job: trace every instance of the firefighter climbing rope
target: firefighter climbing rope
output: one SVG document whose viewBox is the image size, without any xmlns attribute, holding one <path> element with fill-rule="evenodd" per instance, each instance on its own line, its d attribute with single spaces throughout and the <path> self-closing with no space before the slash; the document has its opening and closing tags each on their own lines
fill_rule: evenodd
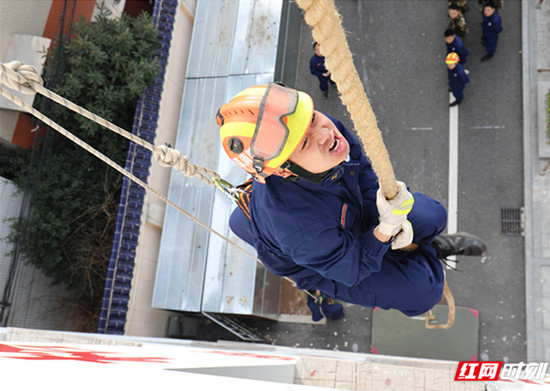
<svg viewBox="0 0 550 391">
<path fill-rule="evenodd" d="M 326 60 L 326 67 L 330 71 L 340 93 L 343 104 L 347 107 L 360 138 L 379 180 L 382 189 L 386 198 L 391 199 L 399 192 L 392 166 L 373 112 L 355 68 L 339 15 L 332 0 L 297 0 L 298 6 L 304 10 L 305 21 L 312 27 L 313 38 L 320 43 Z M 173 167 L 188 177 L 196 177 L 208 184 L 215 185 L 231 194 L 231 186 L 224 182 L 216 172 L 189 162 L 187 156 L 182 156 L 180 152 L 164 145 L 155 146 L 82 108 L 43 87 L 42 79 L 35 68 L 15 61 L 5 64 L 0 64 L 0 82 L 11 88 L 26 94 L 39 93 L 149 150 L 153 152 L 156 162 L 165 167 Z M 131 173 L 100 152 L 96 150 L 13 94 L 0 86 L 0 93 L 7 98 L 84 149 L 185 215 L 204 228 L 226 241 L 257 261 L 261 262 L 256 256 L 211 228 L 171 201 Z M 449 307 L 449 319 L 445 325 L 431 325 L 429 313 L 426 319 L 426 328 L 450 328 L 454 320 L 455 309 L 454 300 L 445 280 L 444 295 Z M 295 282 L 287 277 L 283 277 L 295 286 Z"/>
</svg>

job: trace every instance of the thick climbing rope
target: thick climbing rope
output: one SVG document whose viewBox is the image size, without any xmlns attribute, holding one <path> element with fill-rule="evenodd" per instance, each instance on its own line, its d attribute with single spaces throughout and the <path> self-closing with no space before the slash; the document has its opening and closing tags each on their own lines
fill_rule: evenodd
<svg viewBox="0 0 550 391">
<path fill-rule="evenodd" d="M 325 65 L 337 87 L 343 103 L 349 112 L 356 130 L 377 175 L 383 192 L 387 199 L 392 199 L 397 195 L 398 189 L 394 172 L 370 103 L 367 97 L 361 80 L 355 67 L 342 24 L 341 17 L 336 8 L 333 0 L 296 0 L 297 5 L 304 11 L 304 20 L 312 29 L 313 40 L 319 42 L 322 54 L 325 58 Z M 450 328 L 454 322 L 455 308 L 454 299 L 445 279 L 444 296 L 449 306 L 449 318 L 447 323 L 436 328 Z M 425 322 L 428 324 L 428 314 Z"/>
<path fill-rule="evenodd" d="M 221 177 L 215 171 L 189 163 L 187 156 L 182 156 L 180 152 L 165 145 L 155 146 L 125 130 L 73 103 L 43 87 L 43 81 L 36 68 L 16 61 L 0 65 L 0 84 L 4 84 L 10 88 L 25 94 L 39 93 L 99 124 L 120 135 L 153 152 L 156 161 L 162 166 L 175 168 L 189 178 L 196 177 L 208 184 L 215 185 L 221 181 Z M 210 227 L 170 200 L 165 196 L 103 154 L 92 147 L 12 93 L 0 86 L 0 94 L 11 101 L 102 161 L 144 188 L 149 192 L 188 217 L 197 224 L 224 240 L 256 261 L 262 263 L 259 258 L 236 243 Z M 296 287 L 295 281 L 288 277 L 282 277 L 287 281 Z M 314 298 L 316 297 L 309 292 L 304 290 L 306 294 Z"/>
</svg>

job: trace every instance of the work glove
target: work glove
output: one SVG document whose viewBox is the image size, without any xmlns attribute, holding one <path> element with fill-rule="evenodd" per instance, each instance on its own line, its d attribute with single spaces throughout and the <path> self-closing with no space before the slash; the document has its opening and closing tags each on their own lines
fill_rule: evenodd
<svg viewBox="0 0 550 391">
<path fill-rule="evenodd" d="M 395 250 L 403 248 L 411 244 L 413 239 L 414 233 L 413 228 L 411 223 L 407 220 L 406 222 L 401 225 L 401 229 L 395 237 L 392 244 L 391 249 Z"/>
<path fill-rule="evenodd" d="M 392 200 L 387 200 L 383 193 L 381 187 L 377 192 L 377 197 L 376 202 L 379 215 L 379 224 L 378 229 L 382 234 L 392 236 L 396 235 L 401 229 L 402 225 L 407 221 L 407 216 L 414 204 L 414 199 L 411 193 L 407 189 L 405 183 L 397 181 L 398 191 L 397 195 Z"/>
</svg>

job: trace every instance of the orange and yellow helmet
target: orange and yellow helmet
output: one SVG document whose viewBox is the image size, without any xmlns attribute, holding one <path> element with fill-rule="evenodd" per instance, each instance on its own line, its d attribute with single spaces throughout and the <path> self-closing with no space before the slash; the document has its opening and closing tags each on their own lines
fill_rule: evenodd
<svg viewBox="0 0 550 391">
<path fill-rule="evenodd" d="M 446 64 L 455 64 L 459 62 L 460 60 L 460 59 L 457 53 L 453 52 L 450 52 L 446 57 Z"/>
<path fill-rule="evenodd" d="M 287 161 L 305 136 L 310 125 L 313 112 L 313 102 L 310 96 L 306 93 L 298 91 L 280 84 L 271 82 L 267 85 L 260 85 L 248 88 L 235 95 L 230 101 L 219 109 L 217 115 L 217 122 L 220 127 L 220 137 L 224 148 L 229 157 L 238 165 L 246 171 L 254 175 L 258 175 L 265 178 Z"/>
</svg>

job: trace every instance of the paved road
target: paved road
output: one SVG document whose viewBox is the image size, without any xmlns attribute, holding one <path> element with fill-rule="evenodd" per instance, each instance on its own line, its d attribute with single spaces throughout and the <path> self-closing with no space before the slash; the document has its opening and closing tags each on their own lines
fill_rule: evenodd
<svg viewBox="0 0 550 391">
<path fill-rule="evenodd" d="M 459 259 L 460 272 L 449 271 L 449 282 L 458 305 L 478 309 L 480 314 L 479 359 L 515 362 L 526 360 L 524 246 L 522 236 L 506 236 L 501 233 L 501 208 L 520 208 L 523 203 L 521 84 L 521 25 L 519 0 L 508 0 L 501 13 L 504 27 L 496 56 L 485 64 L 478 61 L 485 53 L 480 43 L 481 15 L 473 0 L 467 18 L 471 30 L 465 41 L 470 53 L 466 68 L 470 70 L 471 83 L 466 87 L 464 102 L 458 107 L 458 162 L 457 229 L 477 234 L 488 243 L 489 253 L 486 259 Z M 355 63 L 376 115 L 398 178 L 405 181 L 415 191 L 423 192 L 449 205 L 449 98 L 444 60 L 445 50 L 443 34 L 447 24 L 446 1 L 341 0 L 336 2 L 342 16 Z M 263 321 L 253 321 L 259 333 L 273 338 L 277 344 L 284 345 L 366 352 L 370 351 L 371 310 L 354 306 L 346 309 L 346 319 L 325 326 L 296 325 Z M 308 61 L 312 54 L 310 29 L 302 22 L 301 30 L 291 29 L 289 34 L 299 40 L 299 46 L 287 51 L 287 66 L 284 82 L 312 93 L 318 109 L 341 119 L 351 127 L 351 122 L 333 89 L 327 101 L 319 92 L 315 78 L 309 74 Z M 295 76 L 288 68 L 297 68 Z"/>
</svg>

